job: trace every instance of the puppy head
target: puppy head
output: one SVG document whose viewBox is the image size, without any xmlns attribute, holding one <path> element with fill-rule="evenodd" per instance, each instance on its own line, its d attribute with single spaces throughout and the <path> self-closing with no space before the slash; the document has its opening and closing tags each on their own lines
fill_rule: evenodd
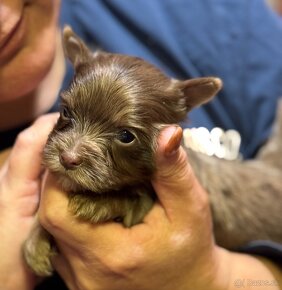
<svg viewBox="0 0 282 290">
<path fill-rule="evenodd" d="M 221 81 L 217 78 L 203 78 L 181 81 L 170 79 L 154 66 L 139 58 L 102 52 L 92 53 L 68 26 L 63 33 L 65 53 L 75 68 L 75 77 L 68 90 L 62 94 L 62 100 L 60 117 L 48 140 L 44 154 L 44 162 L 50 170 L 58 174 L 66 190 L 88 190 L 101 193 L 106 191 L 117 190 L 126 185 L 137 184 L 148 180 L 154 171 L 154 154 L 156 147 L 156 142 L 159 131 L 165 124 L 171 124 L 180 122 L 192 108 L 208 101 L 216 94 L 221 87 Z"/>
</svg>

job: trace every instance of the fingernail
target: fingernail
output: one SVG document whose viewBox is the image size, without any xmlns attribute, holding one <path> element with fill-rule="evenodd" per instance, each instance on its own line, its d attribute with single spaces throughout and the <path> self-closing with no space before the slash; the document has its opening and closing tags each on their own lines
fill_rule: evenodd
<svg viewBox="0 0 282 290">
<path fill-rule="evenodd" d="M 168 132 L 171 133 L 171 136 L 168 141 L 165 148 L 164 153 L 166 157 L 170 157 L 176 154 L 181 144 L 182 136 L 182 131 L 181 127 L 177 126 L 175 126 L 174 128 L 173 126 L 172 132 Z"/>
</svg>

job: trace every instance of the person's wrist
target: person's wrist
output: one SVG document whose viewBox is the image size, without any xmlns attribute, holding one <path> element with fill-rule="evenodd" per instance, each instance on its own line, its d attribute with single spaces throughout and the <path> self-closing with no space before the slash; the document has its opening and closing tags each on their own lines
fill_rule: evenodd
<svg viewBox="0 0 282 290">
<path fill-rule="evenodd" d="M 230 264 L 232 268 L 228 290 L 235 290 L 241 288 L 248 290 L 254 289 L 255 286 L 258 286 L 268 288 L 275 290 L 281 289 L 282 282 L 281 279 L 281 269 L 271 261 L 265 258 L 251 255 L 232 252 L 230 252 L 231 260 L 230 258 L 231 263 Z"/>
<path fill-rule="evenodd" d="M 199 281 L 200 281 L 198 285 L 195 289 L 223 290 L 228 290 L 229 288 L 231 273 L 232 269 L 230 266 L 231 259 L 230 252 L 216 245 L 212 246 L 211 254 L 208 260 L 204 263 L 206 264 L 203 273 L 207 277 L 198 277 Z"/>
<path fill-rule="evenodd" d="M 229 251 L 216 245 L 215 244 L 214 255 L 214 269 L 213 280 L 211 280 L 209 287 L 206 289 L 219 290 L 227 290 L 229 289 L 230 281 L 232 273 L 232 258 Z"/>
<path fill-rule="evenodd" d="M 210 285 L 206 285 L 203 289 L 218 290 L 233 290 L 242 289 L 249 290 L 253 289 L 255 284 L 262 286 L 262 282 L 266 285 L 271 285 L 273 290 L 281 289 L 282 282 L 281 279 L 281 269 L 269 260 L 264 258 L 250 255 L 233 252 L 227 250 L 216 246 L 216 256 L 214 260 L 217 265 L 215 268 L 214 276 L 214 280 L 211 281 Z"/>
<path fill-rule="evenodd" d="M 229 252 L 221 248 L 214 244 L 211 249 L 209 256 L 204 257 L 199 254 L 198 261 L 194 262 L 199 264 L 195 268 L 195 273 L 191 273 L 191 269 L 187 269 L 188 274 L 184 279 L 182 284 L 175 287 L 172 289 L 183 290 L 200 290 L 204 289 L 215 290 L 229 290 L 230 279 L 231 275 L 231 267 L 229 267 L 231 257 Z M 193 279 L 190 278 L 193 277 Z"/>
</svg>

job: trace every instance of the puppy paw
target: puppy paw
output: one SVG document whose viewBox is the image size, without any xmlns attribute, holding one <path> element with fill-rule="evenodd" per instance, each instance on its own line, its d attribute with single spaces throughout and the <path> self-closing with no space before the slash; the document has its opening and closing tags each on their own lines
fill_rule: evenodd
<svg viewBox="0 0 282 290">
<path fill-rule="evenodd" d="M 24 245 L 24 257 L 28 265 L 31 269 L 36 275 L 45 277 L 52 275 L 53 269 L 51 262 L 51 258 L 56 254 L 56 250 L 52 247 L 51 242 L 51 237 L 41 226 L 37 226 L 33 231 L 31 235 Z"/>
</svg>

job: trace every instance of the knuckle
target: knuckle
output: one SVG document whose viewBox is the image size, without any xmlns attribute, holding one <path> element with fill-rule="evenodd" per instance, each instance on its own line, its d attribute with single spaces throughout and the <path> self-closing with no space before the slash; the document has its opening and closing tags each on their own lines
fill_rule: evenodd
<svg viewBox="0 0 282 290">
<path fill-rule="evenodd" d="M 38 216 L 40 224 L 48 230 L 50 229 L 59 228 L 60 223 L 59 216 L 57 213 L 58 212 L 51 207 L 47 206 L 43 206 L 41 205 L 38 212 Z"/>
<path fill-rule="evenodd" d="M 195 179 L 195 183 L 194 188 L 195 186 L 195 192 L 196 190 L 197 194 L 196 204 L 198 207 L 199 212 L 208 212 L 210 208 L 210 199 L 208 193 L 203 187 L 198 180 L 199 179 Z"/>
<path fill-rule="evenodd" d="M 20 148 L 25 148 L 35 144 L 38 140 L 45 139 L 52 128 L 55 124 L 55 121 L 57 117 L 57 114 L 46 114 L 48 115 L 43 115 L 37 118 L 32 125 L 18 134 L 15 145 Z"/>
<path fill-rule="evenodd" d="M 128 248 L 127 250 L 119 251 L 119 253 L 105 257 L 105 259 L 104 263 L 110 271 L 110 272 L 120 276 L 126 276 L 135 271 L 142 266 L 144 259 L 144 255 L 140 249 L 137 250 L 134 246 L 134 248 Z"/>
<path fill-rule="evenodd" d="M 29 147 L 33 144 L 34 140 L 36 137 L 35 133 L 30 127 L 19 133 L 16 139 L 16 144 L 15 142 L 16 147 L 20 148 L 24 148 Z"/>
</svg>

